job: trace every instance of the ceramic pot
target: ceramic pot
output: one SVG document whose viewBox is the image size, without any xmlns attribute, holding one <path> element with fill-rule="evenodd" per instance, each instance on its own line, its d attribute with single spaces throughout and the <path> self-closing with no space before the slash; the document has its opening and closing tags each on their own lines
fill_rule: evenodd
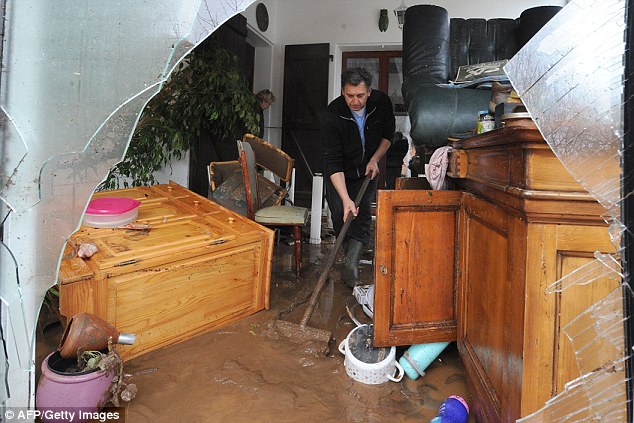
<svg viewBox="0 0 634 423">
<path fill-rule="evenodd" d="M 385 348 L 373 348 L 373 325 L 360 325 L 351 331 L 339 346 L 339 351 L 345 355 L 344 365 L 348 376 L 357 381 L 367 384 L 380 384 L 389 381 L 400 382 L 403 376 L 403 369 L 395 358 L 396 351 L 395 347 Z"/>
<path fill-rule="evenodd" d="M 113 343 L 127 344 L 130 345 L 134 343 L 136 335 L 124 333 L 120 333 L 114 326 L 102 319 L 90 313 L 81 312 L 76 314 L 70 319 L 60 342 L 59 352 L 63 358 L 73 358 L 77 356 L 78 351 L 102 350 L 108 348 L 108 340 L 111 336 Z"/>
<path fill-rule="evenodd" d="M 76 359 L 65 359 L 60 355 L 58 350 L 47 356 L 41 366 L 42 373 L 36 391 L 36 408 L 42 413 L 40 417 L 42 422 L 49 423 L 66 423 L 70 422 L 77 423 L 91 420 L 82 417 L 79 412 L 90 413 L 96 412 L 107 402 L 107 395 L 113 379 L 116 372 L 107 373 L 98 369 L 80 373 L 65 373 L 66 368 L 75 363 Z"/>
</svg>

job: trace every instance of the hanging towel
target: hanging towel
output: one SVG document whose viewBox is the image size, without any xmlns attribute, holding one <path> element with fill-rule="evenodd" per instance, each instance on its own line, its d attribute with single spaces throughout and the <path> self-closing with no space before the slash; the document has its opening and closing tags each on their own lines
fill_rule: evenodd
<svg viewBox="0 0 634 423">
<path fill-rule="evenodd" d="M 430 159 L 428 169 L 426 172 L 426 177 L 431 186 L 435 190 L 441 190 L 445 189 L 445 179 L 448 162 L 448 153 L 452 148 L 448 146 L 444 146 L 435 150 Z"/>
</svg>

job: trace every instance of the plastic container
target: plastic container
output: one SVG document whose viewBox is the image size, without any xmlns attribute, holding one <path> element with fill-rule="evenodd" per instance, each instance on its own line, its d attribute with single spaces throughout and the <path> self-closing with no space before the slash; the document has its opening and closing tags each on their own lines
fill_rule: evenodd
<svg viewBox="0 0 634 423">
<path fill-rule="evenodd" d="M 495 128 L 495 124 L 494 117 L 486 111 L 480 111 L 478 115 L 477 133 L 479 134 L 487 132 L 492 130 Z"/>
<path fill-rule="evenodd" d="M 60 356 L 59 351 L 55 351 L 47 356 L 40 367 L 42 372 L 36 392 L 36 407 L 42 414 L 41 421 L 47 423 L 76 423 L 89 421 L 78 414 L 80 410 L 85 413 L 95 413 L 107 402 L 108 394 L 115 372 L 110 373 L 97 369 L 81 373 L 65 373 L 66 367 L 76 362 L 76 358 L 70 359 L 65 359 Z M 74 413 L 70 419 L 66 418 L 62 411 L 67 411 L 66 415 L 70 416 Z"/>
<path fill-rule="evenodd" d="M 420 376 L 424 376 L 426 368 L 428 367 L 449 344 L 448 342 L 440 342 L 436 343 L 429 343 L 412 345 L 403 355 L 400 359 L 399 362 L 403 368 L 406 375 L 411 379 L 415 380 Z"/>
<path fill-rule="evenodd" d="M 462 397 L 455 395 L 449 397 L 441 404 L 438 416 L 431 420 L 430 423 L 468 423 L 469 408 L 466 402 Z"/>
<path fill-rule="evenodd" d="M 348 376 L 354 380 L 367 384 L 380 384 L 389 381 L 400 382 L 404 373 L 402 368 L 395 358 L 396 351 L 395 347 L 385 348 L 373 348 L 373 325 L 361 325 L 352 330 L 344 340 L 339 344 L 339 351 L 345 355 L 344 365 Z"/>
<path fill-rule="evenodd" d="M 138 216 L 139 201 L 131 198 L 107 197 L 91 200 L 86 210 L 83 222 L 86 226 L 98 228 L 111 228 L 125 225 L 136 220 Z"/>
<path fill-rule="evenodd" d="M 353 295 L 359 304 L 361 305 L 364 312 L 368 317 L 373 318 L 374 292 L 374 284 L 369 285 L 359 285 L 354 287 L 353 291 Z"/>
</svg>

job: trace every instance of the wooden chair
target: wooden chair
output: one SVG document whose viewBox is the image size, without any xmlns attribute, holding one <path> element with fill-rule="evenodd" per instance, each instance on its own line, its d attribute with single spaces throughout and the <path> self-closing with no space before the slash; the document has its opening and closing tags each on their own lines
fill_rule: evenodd
<svg viewBox="0 0 634 423">
<path fill-rule="evenodd" d="M 211 192 L 209 198 L 219 204 L 246 217 L 246 212 L 245 191 L 240 162 L 236 160 L 234 161 L 211 162 L 208 167 L 210 188 Z"/>
<path fill-rule="evenodd" d="M 239 159 L 242 169 L 242 173 L 246 190 L 247 217 L 267 227 L 293 227 L 293 233 L 295 252 L 295 263 L 296 277 L 299 277 L 301 265 L 302 243 L 302 228 L 306 225 L 308 218 L 308 209 L 306 208 L 287 205 L 280 205 L 265 207 L 261 207 L 258 194 L 259 188 L 259 181 L 256 163 L 258 160 L 250 141 L 258 143 L 260 147 L 267 147 L 260 144 L 264 141 L 252 140 L 258 137 L 250 137 L 243 142 L 238 140 Z M 291 171 L 292 169 L 292 159 L 288 158 L 291 160 Z M 273 173 L 274 169 L 269 168 Z M 287 177 L 290 179 L 290 172 Z"/>
<path fill-rule="evenodd" d="M 237 172 L 241 171 L 240 161 L 234 160 L 233 161 L 211 162 L 208 168 L 209 174 L 209 180 L 211 192 L 213 192 L 225 182 L 230 179 Z"/>
<path fill-rule="evenodd" d="M 286 153 L 263 139 L 251 134 L 246 134 L 243 138 L 243 142 L 247 142 L 252 148 L 256 158 L 256 163 L 259 168 L 266 169 L 270 171 L 288 186 L 290 182 L 294 165 L 294 160 Z"/>
<path fill-rule="evenodd" d="M 246 216 L 245 186 L 240 161 L 233 161 L 211 162 L 208 167 L 210 188 L 211 192 L 210 199 L 220 204 L 229 209 Z M 281 203 L 286 194 L 287 190 L 271 181 L 258 174 L 258 186 L 259 200 L 262 207 L 265 207 L 282 204 Z"/>
</svg>

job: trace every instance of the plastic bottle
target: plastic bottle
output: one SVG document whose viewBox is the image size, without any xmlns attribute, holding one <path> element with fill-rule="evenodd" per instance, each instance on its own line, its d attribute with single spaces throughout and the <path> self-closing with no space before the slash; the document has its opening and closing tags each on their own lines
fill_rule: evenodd
<svg viewBox="0 0 634 423">
<path fill-rule="evenodd" d="M 430 423 L 467 423 L 468 420 L 469 408 L 465 400 L 459 396 L 450 396 L 440 406 L 438 415 L 431 420 Z"/>
<path fill-rule="evenodd" d="M 477 132 L 479 134 L 487 132 L 493 130 L 495 126 L 494 117 L 490 114 L 489 114 L 487 110 L 483 110 L 485 111 L 480 111 L 478 115 Z"/>
<path fill-rule="evenodd" d="M 415 380 L 420 376 L 424 376 L 426 368 L 433 362 L 448 345 L 448 342 L 440 342 L 436 343 L 416 344 L 409 347 L 408 349 L 399 360 L 399 364 L 403 367 L 406 375 L 411 379 Z"/>
</svg>

